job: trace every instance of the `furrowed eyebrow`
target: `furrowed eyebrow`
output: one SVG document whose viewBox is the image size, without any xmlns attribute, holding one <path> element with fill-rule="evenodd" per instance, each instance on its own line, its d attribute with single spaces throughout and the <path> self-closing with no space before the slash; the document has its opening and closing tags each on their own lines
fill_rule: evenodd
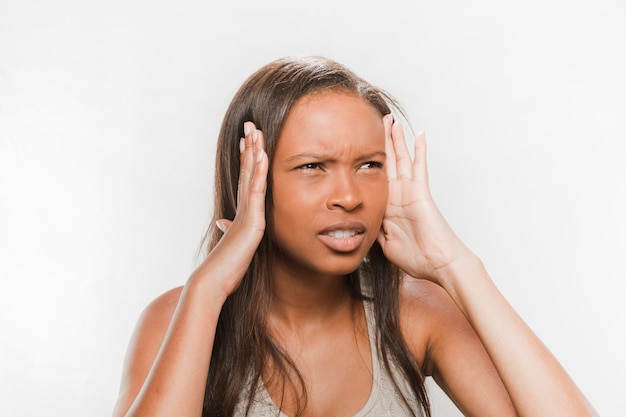
<svg viewBox="0 0 626 417">
<path fill-rule="evenodd" d="M 334 156 L 329 158 L 324 155 L 320 154 L 306 153 L 295 155 L 285 159 L 289 162 L 296 160 L 311 160 L 309 159 L 318 160 L 324 160 L 333 161 L 335 160 Z M 355 159 L 360 160 L 365 160 L 370 159 L 376 157 L 386 158 L 386 153 L 382 151 L 373 152 L 361 155 Z"/>
<path fill-rule="evenodd" d="M 309 154 L 303 153 L 305 154 L 300 154 L 292 156 L 286 159 L 286 161 L 301 160 L 308 160 L 313 159 L 315 160 L 324 159 L 324 155 L 314 154 Z"/>
<path fill-rule="evenodd" d="M 372 152 L 361 156 L 357 159 L 362 160 L 364 160 L 371 159 L 375 157 L 379 157 L 386 158 L 386 153 L 382 151 L 375 151 L 377 152 Z"/>
</svg>

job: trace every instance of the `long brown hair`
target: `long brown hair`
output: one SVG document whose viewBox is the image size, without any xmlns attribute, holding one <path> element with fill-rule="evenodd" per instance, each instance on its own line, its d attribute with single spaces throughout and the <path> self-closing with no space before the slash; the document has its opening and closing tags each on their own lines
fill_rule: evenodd
<svg viewBox="0 0 626 417">
<path fill-rule="evenodd" d="M 208 254 L 215 246 L 223 234 L 214 225 L 216 220 L 224 218 L 233 219 L 235 215 L 239 170 L 239 138 L 244 136 L 243 123 L 251 120 L 264 134 L 266 151 L 271 164 L 281 129 L 293 105 L 304 96 L 322 91 L 340 91 L 358 95 L 370 103 L 382 116 L 399 107 L 394 99 L 382 90 L 371 85 L 337 62 L 322 57 L 280 58 L 263 67 L 246 80 L 235 95 L 225 115 L 218 138 L 216 160 L 214 210 L 213 220 L 203 240 Z M 266 202 L 266 232 L 240 285 L 226 300 L 218 321 L 205 394 L 203 417 L 216 416 L 231 416 L 238 401 L 247 401 L 249 406 L 256 393 L 258 382 L 270 363 L 274 365 L 273 374 L 279 376 L 284 395 L 285 384 L 289 384 L 299 395 L 298 408 L 301 413 L 306 402 L 304 382 L 291 359 L 269 335 L 266 327 L 271 295 L 270 265 L 281 254 L 274 244 L 273 225 L 272 178 L 269 174 Z M 362 265 L 346 278 L 354 298 L 373 300 L 376 325 L 376 342 L 384 365 L 389 369 L 391 363 L 395 364 L 409 383 L 418 402 L 413 415 L 430 416 L 429 404 L 421 371 L 401 335 L 398 316 L 400 276 L 399 270 L 385 258 L 379 244 L 375 242 Z M 367 297 L 361 290 L 361 282 L 371 290 L 371 297 Z M 404 397 L 394 379 L 396 388 L 408 406 L 410 400 Z M 242 393 L 247 393 L 247 398 L 243 398 Z"/>
</svg>

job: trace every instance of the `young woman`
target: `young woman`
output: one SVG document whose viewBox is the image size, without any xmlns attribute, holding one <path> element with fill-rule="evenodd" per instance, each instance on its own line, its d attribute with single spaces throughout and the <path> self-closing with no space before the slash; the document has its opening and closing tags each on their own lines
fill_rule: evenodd
<svg viewBox="0 0 626 417">
<path fill-rule="evenodd" d="M 392 99 L 336 62 L 316 57 L 273 61 L 251 76 L 237 92 L 227 112 L 220 131 L 216 162 L 214 224 L 207 234 L 207 257 L 185 284 L 162 295 L 147 307 L 139 322 L 129 348 L 114 416 L 322 416 L 326 417 L 431 415 L 423 379 L 431 375 L 466 416 L 593 416 L 595 412 L 560 365 L 498 292 L 479 259 L 457 238 L 436 207 L 429 192 L 424 135 L 416 136 L 414 161 L 410 157 L 401 127 L 389 113 L 397 107 Z"/>
</svg>

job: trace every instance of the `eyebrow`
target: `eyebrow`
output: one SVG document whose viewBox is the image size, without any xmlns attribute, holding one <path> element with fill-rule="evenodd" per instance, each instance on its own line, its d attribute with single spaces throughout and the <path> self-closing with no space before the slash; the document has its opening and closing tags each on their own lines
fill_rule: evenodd
<svg viewBox="0 0 626 417">
<path fill-rule="evenodd" d="M 290 157 L 285 160 L 289 162 L 295 160 L 306 159 L 325 160 L 329 160 L 333 161 L 336 158 L 329 158 L 321 154 L 309 153 L 301 153 L 303 154 L 298 154 Z M 356 160 L 365 160 L 370 159 L 375 157 L 379 157 L 386 158 L 386 153 L 382 151 L 371 152 L 366 154 L 360 155 Z"/>
</svg>

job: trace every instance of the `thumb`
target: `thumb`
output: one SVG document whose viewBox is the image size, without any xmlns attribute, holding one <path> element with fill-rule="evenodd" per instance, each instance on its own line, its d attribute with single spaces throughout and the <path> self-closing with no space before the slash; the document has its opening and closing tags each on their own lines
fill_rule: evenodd
<svg viewBox="0 0 626 417">
<path fill-rule="evenodd" d="M 216 225 L 218 229 L 224 233 L 226 233 L 226 232 L 232 223 L 232 221 L 227 219 L 220 219 L 216 221 Z"/>
<path fill-rule="evenodd" d="M 381 227 L 379 231 L 377 236 L 377 240 L 382 249 L 384 250 L 384 244 L 386 243 L 387 239 L 387 234 L 382 224 Z"/>
</svg>

